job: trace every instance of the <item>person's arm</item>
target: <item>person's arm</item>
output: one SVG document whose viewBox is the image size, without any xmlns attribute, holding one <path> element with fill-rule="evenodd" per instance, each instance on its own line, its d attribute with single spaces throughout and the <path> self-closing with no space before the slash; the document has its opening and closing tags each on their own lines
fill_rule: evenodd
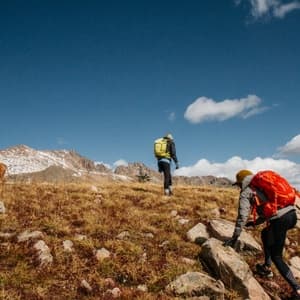
<svg viewBox="0 0 300 300">
<path fill-rule="evenodd" d="M 178 168 L 178 161 L 176 153 L 176 149 L 175 144 L 172 140 L 170 143 L 170 155 L 176 165 L 176 168 Z"/>
<path fill-rule="evenodd" d="M 251 210 L 251 200 L 253 196 L 252 190 L 248 186 L 247 188 L 240 192 L 238 214 L 235 224 L 235 228 L 232 237 L 223 244 L 226 246 L 234 246 L 235 243 L 238 239 L 242 231 L 242 230 L 246 223 L 250 214 Z"/>
</svg>

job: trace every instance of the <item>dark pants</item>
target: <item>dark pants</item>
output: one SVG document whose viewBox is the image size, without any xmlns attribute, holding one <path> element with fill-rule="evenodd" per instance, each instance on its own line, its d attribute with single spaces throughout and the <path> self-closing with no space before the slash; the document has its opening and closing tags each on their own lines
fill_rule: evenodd
<svg viewBox="0 0 300 300">
<path fill-rule="evenodd" d="M 168 189 L 172 184 L 171 170 L 170 163 L 169 163 L 162 161 L 158 161 L 158 168 L 159 172 L 163 173 L 164 177 L 164 189 Z"/>
<path fill-rule="evenodd" d="M 296 211 L 292 210 L 281 217 L 277 219 L 270 221 L 270 225 L 263 229 L 261 233 L 261 238 L 264 246 L 265 262 L 266 265 L 270 266 L 272 260 L 279 272 L 295 291 L 300 289 L 300 286 L 295 279 L 288 265 L 284 262 L 282 257 L 287 231 L 292 228 L 296 225 L 297 221 Z"/>
</svg>

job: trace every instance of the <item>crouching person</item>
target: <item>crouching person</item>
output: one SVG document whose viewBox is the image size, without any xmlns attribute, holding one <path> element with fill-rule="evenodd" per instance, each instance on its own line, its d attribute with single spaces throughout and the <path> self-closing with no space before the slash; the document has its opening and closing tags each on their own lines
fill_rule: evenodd
<svg viewBox="0 0 300 300">
<path fill-rule="evenodd" d="M 283 251 L 285 243 L 287 231 L 295 227 L 297 220 L 296 211 L 294 206 L 296 195 L 300 195 L 283 177 L 272 171 L 262 171 L 255 174 L 248 170 L 241 170 L 236 175 L 236 181 L 234 185 L 239 186 L 240 190 L 238 213 L 232 238 L 224 242 L 224 246 L 229 246 L 233 247 L 241 234 L 243 227 L 254 226 L 262 223 L 266 221 L 268 225 L 261 231 L 261 237 L 263 245 L 265 259 L 264 263 L 256 265 L 256 272 L 262 276 L 270 278 L 274 277 L 271 268 L 272 261 L 281 275 L 289 284 L 293 290 L 293 294 L 291 299 L 300 299 L 300 287 L 289 267 L 283 259 Z M 254 217 L 254 221 L 248 221 L 248 218 L 252 211 Z M 258 215 L 257 221 L 256 214 Z"/>
</svg>

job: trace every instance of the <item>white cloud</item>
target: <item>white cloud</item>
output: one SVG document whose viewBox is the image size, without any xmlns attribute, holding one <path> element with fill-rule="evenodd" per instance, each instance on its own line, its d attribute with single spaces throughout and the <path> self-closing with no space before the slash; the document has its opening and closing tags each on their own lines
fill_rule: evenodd
<svg viewBox="0 0 300 300">
<path fill-rule="evenodd" d="M 286 155 L 293 154 L 300 154 L 300 134 L 294 137 L 283 146 L 278 149 L 280 154 Z"/>
<path fill-rule="evenodd" d="M 300 9 L 300 2 L 292 2 L 290 3 L 281 5 L 281 6 L 275 8 L 274 13 L 275 16 L 280 18 L 284 18 L 286 14 L 293 11 L 294 10 Z"/>
<path fill-rule="evenodd" d="M 238 116 L 243 118 L 247 118 L 254 115 L 262 112 L 266 110 L 266 107 L 260 107 L 261 99 L 255 95 L 249 95 L 245 98 L 239 99 L 227 99 L 221 102 L 217 102 L 212 99 L 204 97 L 199 98 L 187 107 L 184 116 L 186 119 L 192 123 L 200 123 L 204 121 L 212 120 L 223 121 Z"/>
<path fill-rule="evenodd" d="M 295 10 L 300 9 L 300 2 L 298 1 L 290 1 L 289 3 L 285 3 L 284 4 L 282 0 L 235 0 L 235 5 L 240 5 L 241 3 L 246 1 L 250 3 L 251 7 L 251 15 L 255 18 L 260 18 L 266 16 L 276 17 L 279 18 L 283 18 L 289 13 Z"/>
<path fill-rule="evenodd" d="M 126 162 L 124 159 L 120 159 L 116 161 L 112 164 L 116 167 L 121 166 L 128 166 L 127 160 Z"/>
<path fill-rule="evenodd" d="M 201 159 L 194 165 L 186 167 L 182 167 L 174 172 L 176 175 L 185 176 L 203 176 L 212 175 L 218 177 L 225 177 L 230 179 L 234 181 L 235 175 L 239 170 L 244 169 L 248 169 L 254 172 L 254 173 L 263 170 L 271 169 L 279 173 L 287 179 L 291 184 L 299 189 L 300 187 L 300 165 L 288 160 L 282 159 L 265 158 L 257 157 L 252 160 L 245 160 L 237 156 L 235 156 L 226 161 L 227 162 L 219 163 L 211 162 L 205 159 Z"/>
</svg>

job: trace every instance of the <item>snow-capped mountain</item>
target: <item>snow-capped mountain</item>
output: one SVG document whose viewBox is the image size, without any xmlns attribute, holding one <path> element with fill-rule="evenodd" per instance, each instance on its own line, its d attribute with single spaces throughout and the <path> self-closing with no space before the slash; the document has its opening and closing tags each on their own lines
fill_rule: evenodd
<svg viewBox="0 0 300 300">
<path fill-rule="evenodd" d="M 80 155 L 74 151 L 64 150 L 55 150 L 51 151 L 45 150 L 36 150 L 24 145 L 20 145 L 5 149 L 0 151 L 0 161 L 6 164 L 8 168 L 8 173 L 11 175 L 27 173 L 32 173 L 42 171 L 52 166 L 58 166 L 64 169 L 71 170 L 76 174 L 79 175 L 83 172 L 109 172 L 110 170 L 103 165 L 94 162 Z"/>
<path fill-rule="evenodd" d="M 101 179 L 116 181 L 136 181 L 143 177 L 143 175 L 148 176 L 151 182 L 162 182 L 161 174 L 140 162 L 129 163 L 127 166 L 120 166 L 113 170 L 101 163 L 98 163 L 84 157 L 72 150 L 36 150 L 25 145 L 18 145 L 4 150 L 0 150 L 0 161 L 8 166 L 8 174 L 11 179 L 28 180 L 36 180 L 62 182 L 77 180 L 99 181 Z M 192 177 L 178 176 L 174 176 L 174 182 L 179 184 L 198 185 L 211 185 L 226 186 L 231 185 L 231 181 L 226 178 L 218 178 L 211 176 L 196 176 Z"/>
</svg>

